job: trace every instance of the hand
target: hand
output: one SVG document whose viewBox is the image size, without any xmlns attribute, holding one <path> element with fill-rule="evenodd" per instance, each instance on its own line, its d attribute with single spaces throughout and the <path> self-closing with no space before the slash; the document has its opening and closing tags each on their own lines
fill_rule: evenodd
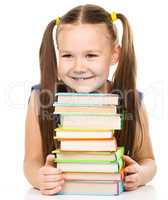
<svg viewBox="0 0 168 200">
<path fill-rule="evenodd" d="M 141 174 L 142 169 L 141 165 L 140 165 L 134 160 L 128 156 L 124 155 L 123 158 L 123 159 L 125 162 L 126 166 L 124 170 L 125 175 L 126 173 L 124 184 L 125 190 L 129 191 L 137 189 L 141 184 L 142 175 Z"/>
<path fill-rule="evenodd" d="M 58 193 L 61 190 L 64 183 L 63 175 L 61 171 L 61 170 L 58 169 L 54 167 L 54 165 L 53 161 L 54 155 L 49 154 L 46 159 L 46 162 L 44 166 L 39 169 L 39 171 L 38 176 L 39 174 L 39 180 L 40 190 L 43 195 L 50 195 Z"/>
</svg>

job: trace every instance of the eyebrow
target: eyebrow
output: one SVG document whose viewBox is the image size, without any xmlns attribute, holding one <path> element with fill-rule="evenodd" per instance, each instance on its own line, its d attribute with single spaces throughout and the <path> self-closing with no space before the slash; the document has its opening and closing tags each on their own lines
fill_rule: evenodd
<svg viewBox="0 0 168 200">
<path fill-rule="evenodd" d="M 96 52 L 99 53 L 103 52 L 101 50 L 93 49 L 91 50 L 86 50 L 85 52 L 89 53 L 93 52 L 91 53 L 95 52 L 94 53 Z M 71 51 L 65 50 L 58 50 L 62 53 L 73 53 Z"/>
</svg>

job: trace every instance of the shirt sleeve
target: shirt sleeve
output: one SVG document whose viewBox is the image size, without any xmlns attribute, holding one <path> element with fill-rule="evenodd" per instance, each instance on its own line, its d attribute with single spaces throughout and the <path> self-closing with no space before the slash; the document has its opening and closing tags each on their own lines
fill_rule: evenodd
<svg viewBox="0 0 168 200">
<path fill-rule="evenodd" d="M 150 137 L 149 130 L 149 126 L 147 113 L 145 109 L 144 103 L 142 102 L 139 109 L 139 114 L 142 127 L 142 131 L 138 122 L 136 125 L 135 138 L 133 149 L 133 154 L 132 158 L 137 162 L 145 159 L 155 159 L 154 156 L 151 139 Z"/>
</svg>

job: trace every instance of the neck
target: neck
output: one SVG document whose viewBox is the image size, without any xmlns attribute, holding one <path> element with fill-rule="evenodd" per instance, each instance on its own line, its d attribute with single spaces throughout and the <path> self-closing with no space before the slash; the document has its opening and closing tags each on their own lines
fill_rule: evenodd
<svg viewBox="0 0 168 200">
<path fill-rule="evenodd" d="M 108 93 L 112 91 L 112 81 L 111 83 L 108 79 L 104 84 L 105 85 L 103 85 L 99 88 L 96 90 L 96 92 L 101 93 Z"/>
<path fill-rule="evenodd" d="M 110 93 L 112 90 L 112 82 L 108 80 L 101 86 L 101 87 L 94 91 L 90 92 L 91 93 Z M 75 92 L 76 94 L 76 91 L 68 86 L 66 85 L 67 92 Z"/>
</svg>

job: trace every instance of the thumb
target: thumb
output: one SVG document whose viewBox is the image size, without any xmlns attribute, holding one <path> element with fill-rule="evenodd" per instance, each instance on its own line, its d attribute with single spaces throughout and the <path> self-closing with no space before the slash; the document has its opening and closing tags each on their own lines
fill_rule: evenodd
<svg viewBox="0 0 168 200">
<path fill-rule="evenodd" d="M 137 162 L 135 161 L 130 157 L 126 155 L 122 155 L 124 156 L 122 157 L 125 162 L 126 165 L 135 164 Z"/>
<path fill-rule="evenodd" d="M 52 166 L 51 167 L 55 166 L 54 165 L 54 160 L 55 156 L 51 154 L 50 154 L 48 155 L 47 156 L 45 164 L 46 167 Z"/>
</svg>

